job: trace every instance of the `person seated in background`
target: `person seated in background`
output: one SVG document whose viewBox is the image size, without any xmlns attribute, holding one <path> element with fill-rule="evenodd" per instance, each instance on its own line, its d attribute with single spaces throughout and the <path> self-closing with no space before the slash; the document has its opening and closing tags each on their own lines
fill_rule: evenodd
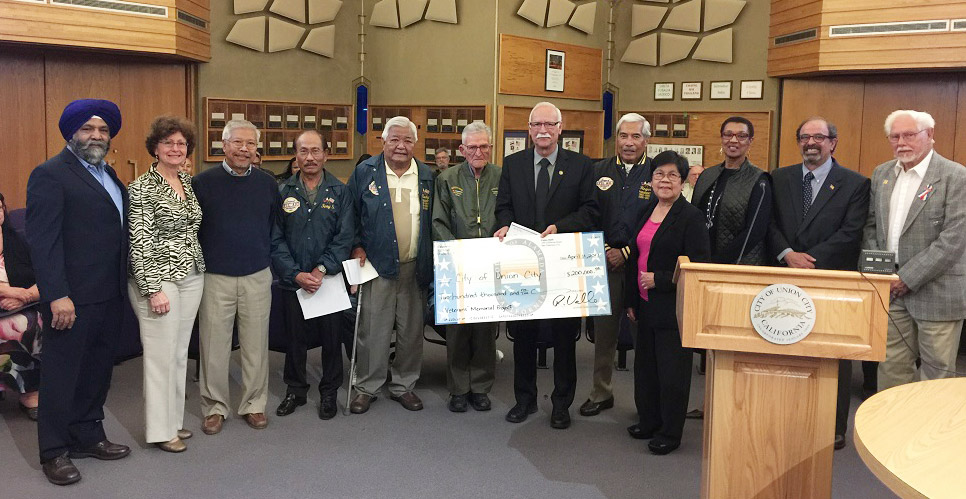
<svg viewBox="0 0 966 499">
<path fill-rule="evenodd" d="M 183 173 L 190 175 L 194 175 L 194 171 L 193 166 L 191 159 L 186 157 L 183 163 L 179 166 L 178 170 Z"/>
<path fill-rule="evenodd" d="M 694 261 L 707 261 L 711 254 L 710 241 L 703 213 L 681 196 L 683 180 L 688 174 L 687 159 L 672 151 L 664 151 L 652 160 L 652 188 L 657 200 L 647 207 L 632 232 L 634 240 L 625 268 L 625 303 L 629 319 L 637 321 L 634 370 L 635 400 L 640 422 L 627 428 L 634 439 L 649 439 L 648 448 L 653 454 L 664 455 L 680 447 L 688 404 L 691 376 L 692 352 L 682 346 L 676 315 L 676 286 L 672 280 L 678 256 L 687 256 Z"/>
<path fill-rule="evenodd" d="M 280 186 L 293 176 L 299 171 L 299 167 L 296 161 L 297 157 L 292 157 L 289 161 L 286 167 L 285 171 L 275 176 L 276 180 Z"/>
<path fill-rule="evenodd" d="M 15 230 L 9 221 L 4 197 L 0 193 L 0 226 L 2 233 L 0 240 L 0 391 L 5 386 L 20 393 L 18 406 L 32 420 L 37 420 L 41 362 L 41 340 L 42 320 L 34 305 L 39 301 L 40 296 L 36 283 L 28 250 L 24 240 Z"/>
<path fill-rule="evenodd" d="M 689 202 L 691 201 L 694 188 L 700 175 L 704 171 L 704 167 L 700 165 L 691 165 L 689 169 L 689 173 L 687 178 L 687 182 L 683 185 L 682 194 Z"/>
</svg>

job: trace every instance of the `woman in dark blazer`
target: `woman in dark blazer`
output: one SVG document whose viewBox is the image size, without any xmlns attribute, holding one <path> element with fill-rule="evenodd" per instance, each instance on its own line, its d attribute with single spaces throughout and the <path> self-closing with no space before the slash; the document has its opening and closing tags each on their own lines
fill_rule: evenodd
<svg viewBox="0 0 966 499">
<path fill-rule="evenodd" d="M 638 324 L 634 370 L 635 400 L 640 422 L 627 429 L 634 439 L 650 439 L 648 446 L 651 452 L 662 456 L 679 447 L 684 425 L 690 387 L 692 351 L 682 347 L 676 316 L 676 285 L 671 281 L 678 257 L 684 255 L 695 261 L 707 261 L 710 256 L 710 241 L 702 212 L 681 196 L 683 181 L 688 176 L 688 161 L 671 150 L 657 155 L 653 160 L 652 187 L 656 199 L 645 208 L 633 232 L 635 239 L 626 266 L 626 300 L 628 316 Z"/>
</svg>

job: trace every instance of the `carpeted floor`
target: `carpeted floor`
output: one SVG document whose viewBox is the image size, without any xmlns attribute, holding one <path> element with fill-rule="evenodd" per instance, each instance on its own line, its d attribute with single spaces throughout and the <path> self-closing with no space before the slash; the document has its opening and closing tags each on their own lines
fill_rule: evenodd
<svg viewBox="0 0 966 499">
<path fill-rule="evenodd" d="M 321 421 L 316 416 L 317 391 L 310 394 L 310 403 L 286 418 L 275 417 L 274 410 L 285 392 L 281 374 L 283 355 L 272 352 L 267 430 L 252 430 L 238 417 L 229 420 L 221 434 L 212 437 L 201 433 L 197 384 L 189 381 L 185 426 L 195 432 L 184 454 L 168 454 L 144 443 L 140 358 L 116 367 L 104 422 L 110 439 L 133 447 L 132 456 L 120 461 L 75 460 L 83 476 L 81 483 L 61 488 L 46 482 L 37 459 L 36 425 L 19 412 L 15 396 L 0 402 L 0 499 L 51 498 L 367 498 L 451 497 L 458 498 L 678 498 L 699 496 L 702 428 L 701 421 L 687 421 L 682 448 L 667 456 L 651 456 L 644 441 L 630 440 L 624 428 L 635 421 L 631 371 L 615 372 L 616 407 L 592 418 L 580 417 L 576 410 L 590 391 L 593 345 L 583 340 L 578 344 L 578 387 L 571 428 L 563 431 L 549 428 L 552 371 L 539 372 L 540 411 L 519 426 L 505 422 L 503 417 L 512 404 L 512 345 L 502 336 L 498 346 L 508 356 L 499 364 L 492 411 L 454 414 L 446 410 L 445 347 L 425 343 L 423 374 L 416 390 L 425 403 L 424 411 L 412 412 L 381 396 L 367 413 Z M 881 498 L 894 496 L 867 470 L 855 451 L 849 433 L 849 447 L 834 454 L 833 498 Z M 695 375 L 691 396 L 693 408 L 703 399 L 704 377 Z M 858 407 L 861 375 L 856 363 L 852 412 Z M 318 349 L 310 352 L 310 374 L 317 382 L 319 369 Z M 233 366 L 233 394 L 237 395 L 240 372 Z M 340 408 L 346 395 L 340 390 Z"/>
</svg>

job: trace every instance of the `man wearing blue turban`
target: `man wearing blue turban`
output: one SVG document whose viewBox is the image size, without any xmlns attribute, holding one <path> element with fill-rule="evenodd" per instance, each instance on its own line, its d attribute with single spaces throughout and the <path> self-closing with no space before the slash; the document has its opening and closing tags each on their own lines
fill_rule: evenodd
<svg viewBox="0 0 966 499">
<path fill-rule="evenodd" d="M 115 346 L 119 337 L 126 280 L 126 264 L 128 251 L 127 208 L 127 191 L 105 159 L 111 141 L 121 128 L 121 115 L 117 106 L 108 100 L 81 99 L 68 103 L 58 123 L 67 145 L 60 153 L 34 169 L 29 178 L 27 188 L 26 234 L 33 260 L 40 294 L 43 325 L 43 366 L 41 374 L 38 426 L 39 450 L 43 471 L 50 482 L 63 486 L 80 481 L 81 475 L 70 459 L 89 457 L 105 460 L 121 459 L 130 453 L 129 447 L 109 442 L 103 428 L 104 406 L 111 378 Z"/>
</svg>

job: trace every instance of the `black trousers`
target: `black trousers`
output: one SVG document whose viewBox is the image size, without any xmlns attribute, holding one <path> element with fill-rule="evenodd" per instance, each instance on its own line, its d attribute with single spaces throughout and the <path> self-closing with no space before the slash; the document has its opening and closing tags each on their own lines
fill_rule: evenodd
<svg viewBox="0 0 966 499">
<path fill-rule="evenodd" d="M 851 395 L 852 360 L 840 359 L 839 364 L 835 429 L 835 435 L 845 435 L 847 430 Z"/>
<path fill-rule="evenodd" d="M 321 339 L 321 354 L 322 376 L 319 387 L 320 394 L 324 397 L 328 395 L 335 396 L 343 381 L 343 367 L 340 346 L 340 331 L 343 326 L 342 312 L 339 312 L 307 320 L 303 318 L 302 311 L 295 291 L 283 290 L 284 321 L 288 337 L 288 346 L 284 364 L 283 379 L 287 386 L 287 393 L 302 398 L 306 397 L 309 388 L 306 371 L 307 352 L 310 338 L 317 337 Z"/>
<path fill-rule="evenodd" d="M 49 302 L 40 308 L 44 323 L 41 378 L 39 395 L 38 434 L 40 461 L 45 462 L 71 450 L 90 446 L 106 439 L 102 423 L 104 416 L 103 408 L 110 384 L 115 354 L 115 347 L 118 343 L 123 310 L 123 298 L 119 296 L 97 304 L 75 305 L 76 320 L 72 328 L 59 331 L 52 328 Z"/>
<path fill-rule="evenodd" d="M 554 409 L 568 409 L 574 401 L 576 385 L 576 371 L 575 344 L 580 325 L 580 319 L 567 318 L 565 319 L 547 319 L 516 322 L 512 324 L 514 341 L 514 393 L 517 404 L 528 405 L 537 401 L 537 343 L 542 331 L 544 337 L 552 337 L 553 353 L 554 389 L 550 396 Z"/>
<path fill-rule="evenodd" d="M 667 442 L 679 443 L 682 437 L 688 403 L 692 369 L 692 350 L 682 347 L 678 328 L 655 328 L 650 325 L 639 309 L 637 341 L 635 348 L 634 370 L 635 402 L 640 420 L 640 427 L 647 432 L 653 432 L 655 437 Z"/>
</svg>

